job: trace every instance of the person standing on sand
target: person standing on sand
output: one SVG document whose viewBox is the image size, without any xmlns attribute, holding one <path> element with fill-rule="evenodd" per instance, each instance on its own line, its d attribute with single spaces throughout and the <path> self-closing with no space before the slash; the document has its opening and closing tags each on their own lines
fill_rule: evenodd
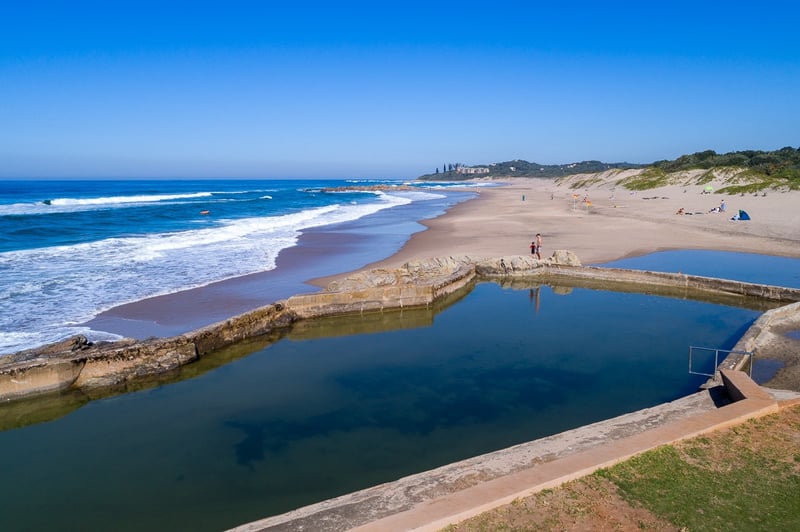
<svg viewBox="0 0 800 532">
<path fill-rule="evenodd" d="M 537 259 L 541 259 L 540 250 L 542 243 L 542 238 L 540 233 L 537 233 L 535 242 L 536 244 L 535 253 L 537 257 Z"/>
</svg>

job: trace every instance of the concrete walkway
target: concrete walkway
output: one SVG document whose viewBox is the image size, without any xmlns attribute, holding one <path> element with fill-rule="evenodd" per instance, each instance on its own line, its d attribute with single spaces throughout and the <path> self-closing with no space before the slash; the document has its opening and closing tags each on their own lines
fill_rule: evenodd
<svg viewBox="0 0 800 532">
<path fill-rule="evenodd" d="M 775 412 L 782 403 L 800 403 L 800 393 L 762 389 L 742 372 L 722 370 L 723 385 L 668 403 L 470 459 L 309 506 L 284 514 L 237 527 L 237 532 L 306 530 L 325 531 L 359 530 L 365 531 L 436 530 L 537 492 L 589 474 L 600 468 L 607 467 L 648 450 Z"/>
</svg>

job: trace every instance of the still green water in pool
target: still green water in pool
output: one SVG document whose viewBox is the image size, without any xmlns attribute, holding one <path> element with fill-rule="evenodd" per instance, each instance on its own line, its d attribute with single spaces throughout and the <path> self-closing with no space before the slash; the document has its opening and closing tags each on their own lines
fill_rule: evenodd
<svg viewBox="0 0 800 532">
<path fill-rule="evenodd" d="M 674 399 L 696 391 L 704 379 L 687 373 L 688 345 L 730 348 L 760 312 L 694 301 L 584 289 L 537 288 L 513 290 L 482 283 L 460 301 L 442 311 L 389 315 L 389 323 L 416 325 L 379 332 L 321 338 L 315 329 L 332 329 L 331 323 L 307 323 L 303 330 L 258 351 L 189 380 L 91 402 L 61 418 L 0 433 L 0 530 L 219 530 L 455 461 Z"/>
</svg>

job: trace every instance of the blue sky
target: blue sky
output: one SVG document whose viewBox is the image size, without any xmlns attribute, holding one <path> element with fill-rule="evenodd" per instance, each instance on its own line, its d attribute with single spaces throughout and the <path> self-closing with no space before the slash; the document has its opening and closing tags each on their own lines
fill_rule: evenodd
<svg viewBox="0 0 800 532">
<path fill-rule="evenodd" d="M 415 2 L 201 2 L 27 1 L 0 4 L 0 178 L 63 177 L 415 177 L 448 163 L 476 164 L 519 159 L 554 164 L 593 159 L 645 163 L 711 148 L 719 152 L 800 146 L 800 41 L 795 30 L 800 11 L 797 3 L 764 1 L 750 5 L 726 2 L 547 2 Z"/>
</svg>

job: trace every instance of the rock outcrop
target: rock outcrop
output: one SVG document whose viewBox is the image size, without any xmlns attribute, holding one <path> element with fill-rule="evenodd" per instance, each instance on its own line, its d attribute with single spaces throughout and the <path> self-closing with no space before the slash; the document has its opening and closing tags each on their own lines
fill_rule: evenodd
<svg viewBox="0 0 800 532">
<path fill-rule="evenodd" d="M 410 261 L 398 269 L 375 269 L 357 273 L 341 280 L 332 282 L 323 292 L 294 296 L 288 299 L 286 305 L 301 318 L 317 317 L 334 314 L 350 314 L 401 308 L 427 306 L 440 299 L 461 290 L 480 277 L 528 277 L 540 275 L 546 271 L 546 267 L 555 265 L 580 266 L 580 261 L 571 251 L 557 251 L 546 261 L 525 256 L 511 256 L 489 259 L 474 259 L 468 256 L 446 257 Z"/>
</svg>

